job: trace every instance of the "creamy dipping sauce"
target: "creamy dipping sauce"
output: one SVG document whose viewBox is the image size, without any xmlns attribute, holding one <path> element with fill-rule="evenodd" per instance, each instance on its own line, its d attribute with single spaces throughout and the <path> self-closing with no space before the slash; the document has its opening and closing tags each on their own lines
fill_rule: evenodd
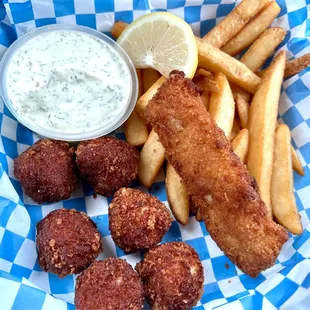
<svg viewBox="0 0 310 310">
<path fill-rule="evenodd" d="M 123 59 L 109 45 L 92 35 L 81 32 L 66 30 L 57 30 L 38 35 L 19 48 L 10 61 L 6 77 L 6 81 L 8 96 L 16 112 L 37 125 L 49 130 L 67 133 L 79 133 L 94 130 L 102 127 L 103 123 L 110 123 L 123 114 L 129 99 L 131 88 L 131 81 L 129 68 Z"/>
</svg>

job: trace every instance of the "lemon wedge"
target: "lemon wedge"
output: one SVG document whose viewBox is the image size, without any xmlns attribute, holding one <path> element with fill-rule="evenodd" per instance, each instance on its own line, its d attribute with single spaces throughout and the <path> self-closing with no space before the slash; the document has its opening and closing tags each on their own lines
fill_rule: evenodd
<svg viewBox="0 0 310 310">
<path fill-rule="evenodd" d="M 128 54 L 137 68 L 152 68 L 160 72 L 163 76 L 168 77 L 171 70 L 179 70 L 184 72 L 188 78 L 192 78 L 197 68 L 198 60 L 198 52 L 195 37 L 191 28 L 184 20 L 168 12 L 155 12 L 142 16 L 129 25 L 123 32 L 117 41 Z"/>
</svg>

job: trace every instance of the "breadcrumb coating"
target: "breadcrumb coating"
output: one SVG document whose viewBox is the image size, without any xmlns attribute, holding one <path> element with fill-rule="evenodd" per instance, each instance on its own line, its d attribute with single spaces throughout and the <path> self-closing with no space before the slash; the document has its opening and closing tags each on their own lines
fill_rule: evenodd
<svg viewBox="0 0 310 310">
<path fill-rule="evenodd" d="M 171 216 L 166 206 L 153 196 L 136 189 L 126 188 L 122 188 L 116 192 L 112 201 L 109 207 L 109 227 L 113 239 L 116 244 L 126 252 L 133 252 L 139 250 L 152 248 L 158 244 L 162 239 L 164 235 L 169 229 L 171 225 Z"/>
<path fill-rule="evenodd" d="M 96 258 L 103 249 L 100 240 L 100 234 L 95 224 L 85 213 L 74 210 L 60 209 L 51 212 L 37 224 L 37 233 L 36 242 L 38 253 L 38 258 L 39 264 L 43 270 L 56 274 L 61 278 L 69 274 L 78 274 L 89 266 Z"/>
</svg>

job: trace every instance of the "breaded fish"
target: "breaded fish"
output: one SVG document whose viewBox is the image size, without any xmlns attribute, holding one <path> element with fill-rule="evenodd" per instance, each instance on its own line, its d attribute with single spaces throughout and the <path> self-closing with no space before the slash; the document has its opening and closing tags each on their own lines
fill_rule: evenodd
<svg viewBox="0 0 310 310">
<path fill-rule="evenodd" d="M 146 115 L 147 120 L 151 123 L 166 151 L 166 157 L 179 174 L 194 202 L 201 210 L 205 224 L 212 238 L 226 255 L 245 273 L 253 277 L 274 264 L 283 244 L 287 241 L 288 235 L 284 228 L 277 224 L 267 217 L 266 207 L 260 197 L 256 182 L 249 174 L 246 167 L 233 152 L 231 146 L 224 133 L 210 117 L 201 101 L 197 87 L 181 72 L 173 71 L 167 81 L 163 84 L 147 106 Z"/>
</svg>

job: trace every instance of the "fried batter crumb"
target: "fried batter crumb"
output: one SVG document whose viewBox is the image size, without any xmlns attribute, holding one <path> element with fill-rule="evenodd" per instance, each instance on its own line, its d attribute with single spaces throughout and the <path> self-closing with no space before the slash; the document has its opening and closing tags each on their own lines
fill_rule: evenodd
<svg viewBox="0 0 310 310">
<path fill-rule="evenodd" d="M 76 153 L 77 157 L 76 160 L 78 168 L 83 176 L 85 176 L 89 184 L 94 188 L 96 193 L 107 196 L 113 195 L 115 191 L 122 187 L 129 186 L 136 179 L 138 171 L 138 164 L 139 154 L 137 150 L 126 142 L 110 137 L 103 137 L 95 139 L 81 142 L 78 146 Z"/>
<path fill-rule="evenodd" d="M 234 152 L 224 133 L 211 118 L 202 102 L 197 88 L 190 79 L 184 77 L 184 72 L 172 71 L 170 76 L 149 102 L 144 115 L 158 135 L 159 140 L 165 149 L 166 158 L 173 166 L 182 179 L 191 198 L 197 206 L 210 235 L 219 247 L 242 271 L 254 278 L 262 271 L 272 266 L 280 252 L 283 245 L 288 239 L 288 235 L 284 228 L 277 224 L 267 216 L 266 207 L 260 196 L 257 185 L 245 166 Z M 177 131 L 170 121 L 171 117 L 182 123 L 183 131 Z"/>
<path fill-rule="evenodd" d="M 126 261 L 118 258 L 109 258 L 102 261 L 96 261 L 77 278 L 75 293 L 75 303 L 77 310 L 88 310 L 92 309 L 101 310 L 139 310 L 143 308 L 144 295 L 141 281 L 138 275 Z"/>
<path fill-rule="evenodd" d="M 61 278 L 69 274 L 78 274 L 91 264 L 102 250 L 102 246 L 100 241 L 101 237 L 94 222 L 84 213 L 75 210 L 59 209 L 51 212 L 37 224 L 37 234 L 36 243 L 38 251 L 38 258 L 39 264 L 44 271 L 48 271 L 58 275 Z"/>
<path fill-rule="evenodd" d="M 188 310 L 195 306 L 202 294 L 204 278 L 203 273 L 203 268 L 197 253 L 191 246 L 183 242 L 174 242 L 161 245 L 151 250 L 144 256 L 144 260 L 136 265 L 136 269 L 142 280 L 147 301 L 152 305 L 152 309 L 159 310 Z"/>
<path fill-rule="evenodd" d="M 69 146 L 69 144 L 65 142 L 46 139 L 41 139 L 14 160 L 14 174 L 21 184 L 26 194 L 36 202 L 40 204 L 55 202 L 69 198 L 76 186 L 76 180 L 75 167 L 73 158 L 74 152 L 74 148 Z"/>
<path fill-rule="evenodd" d="M 171 217 L 169 212 L 165 205 L 159 201 L 156 197 L 142 192 L 140 190 L 128 188 L 122 188 L 116 192 L 112 201 L 109 207 L 109 228 L 114 242 L 127 253 L 143 249 L 148 249 L 154 247 L 160 242 L 164 235 L 169 230 L 171 223 Z"/>
</svg>

